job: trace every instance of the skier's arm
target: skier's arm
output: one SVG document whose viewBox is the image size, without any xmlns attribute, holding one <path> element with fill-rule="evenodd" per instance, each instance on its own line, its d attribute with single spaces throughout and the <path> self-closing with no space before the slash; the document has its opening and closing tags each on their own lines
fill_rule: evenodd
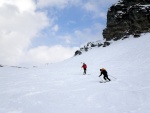
<svg viewBox="0 0 150 113">
<path fill-rule="evenodd" d="M 102 74 L 102 71 L 101 74 L 100 73 L 99 78 Z"/>
</svg>

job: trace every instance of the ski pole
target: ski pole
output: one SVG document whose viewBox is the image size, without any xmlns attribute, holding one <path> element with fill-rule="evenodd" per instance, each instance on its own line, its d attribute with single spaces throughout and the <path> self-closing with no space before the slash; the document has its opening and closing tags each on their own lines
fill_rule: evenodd
<svg viewBox="0 0 150 113">
<path fill-rule="evenodd" d="M 82 69 L 82 67 L 80 70 L 81 73 Z"/>
<path fill-rule="evenodd" d="M 110 76 L 114 78 L 114 79 L 118 79 L 114 77 L 110 75 L 108 75 Z"/>
<path fill-rule="evenodd" d="M 103 83 L 106 82 L 106 81 L 101 78 L 101 75 L 100 78 Z"/>
<path fill-rule="evenodd" d="M 101 81 L 103 81 L 101 77 L 100 76 Z"/>
</svg>

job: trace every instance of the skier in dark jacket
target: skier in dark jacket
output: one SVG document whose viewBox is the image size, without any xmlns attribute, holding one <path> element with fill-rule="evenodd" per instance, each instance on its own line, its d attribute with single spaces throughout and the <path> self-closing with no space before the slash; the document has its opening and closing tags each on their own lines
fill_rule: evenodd
<svg viewBox="0 0 150 113">
<path fill-rule="evenodd" d="M 86 74 L 86 70 L 87 66 L 84 62 L 81 68 L 85 69 L 84 70 L 84 73 L 82 74 Z"/>
<path fill-rule="evenodd" d="M 101 70 L 100 68 L 101 74 L 100 73 L 99 78 L 103 73 L 104 77 L 102 77 L 106 80 L 112 81 L 108 78 L 108 76 L 107 72 L 103 67 Z"/>
</svg>

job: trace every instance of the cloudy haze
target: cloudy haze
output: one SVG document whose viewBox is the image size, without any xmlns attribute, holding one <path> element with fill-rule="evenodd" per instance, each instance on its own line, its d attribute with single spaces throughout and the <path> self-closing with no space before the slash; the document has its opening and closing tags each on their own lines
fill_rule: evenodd
<svg viewBox="0 0 150 113">
<path fill-rule="evenodd" d="M 76 49 L 82 44 L 89 41 L 102 39 L 102 34 L 101 36 L 102 31 L 105 27 L 106 23 L 106 17 L 107 11 L 110 6 L 119 0 L 105 0 L 105 2 L 98 0 L 85 0 L 87 1 L 81 0 L 0 0 L 0 64 L 9 65 L 28 65 L 26 64 L 35 65 L 39 65 L 47 63 L 51 63 L 61 61 L 68 58 L 73 56 Z"/>
</svg>

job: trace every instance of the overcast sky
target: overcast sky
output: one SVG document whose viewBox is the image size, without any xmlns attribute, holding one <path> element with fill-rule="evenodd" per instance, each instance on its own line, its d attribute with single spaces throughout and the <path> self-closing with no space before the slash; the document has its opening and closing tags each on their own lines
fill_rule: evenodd
<svg viewBox="0 0 150 113">
<path fill-rule="evenodd" d="M 106 25 L 106 19 L 107 11 L 110 6 L 119 0 L 0 0 L 0 64 L 7 65 L 41 65 L 47 63 L 51 63 L 58 62 L 73 56 L 75 51 L 84 43 L 89 41 L 102 40 L 102 31 Z"/>
</svg>

